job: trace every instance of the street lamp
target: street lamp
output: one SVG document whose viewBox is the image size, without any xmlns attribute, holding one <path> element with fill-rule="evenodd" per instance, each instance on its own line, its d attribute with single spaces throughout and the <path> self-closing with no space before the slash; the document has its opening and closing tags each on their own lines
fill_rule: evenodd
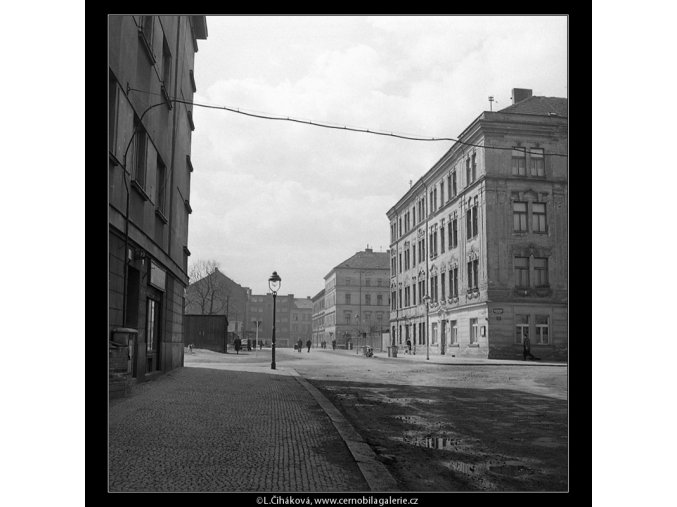
<svg viewBox="0 0 677 507">
<path fill-rule="evenodd" d="M 281 279 L 275 270 L 269 279 L 269 287 L 272 293 L 273 297 L 273 305 L 272 328 L 272 354 L 271 369 L 276 370 L 275 355 L 275 345 L 276 347 L 275 338 L 276 302 L 276 298 L 277 292 L 280 288 L 281 284 Z"/>
<path fill-rule="evenodd" d="M 355 315 L 357 333 L 356 334 L 356 354 L 359 354 L 360 331 L 359 321 L 360 317 L 360 313 Z"/>
<path fill-rule="evenodd" d="M 429 345 L 430 337 L 428 336 L 429 324 L 428 319 L 429 321 L 428 309 L 431 298 L 427 293 L 423 298 L 424 304 L 425 302 L 426 316 L 426 327 L 425 331 L 426 347 L 426 359 L 429 360 Z"/>
</svg>

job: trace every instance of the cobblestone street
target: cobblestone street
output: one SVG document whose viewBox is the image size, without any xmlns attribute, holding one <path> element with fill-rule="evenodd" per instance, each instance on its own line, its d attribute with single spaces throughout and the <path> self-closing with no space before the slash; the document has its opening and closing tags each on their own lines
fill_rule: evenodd
<svg viewBox="0 0 677 507">
<path fill-rule="evenodd" d="M 182 368 L 136 388 L 132 397 L 111 401 L 109 413 L 109 491 L 183 491 L 187 492 L 244 491 L 294 492 L 369 491 L 369 487 L 348 449 L 325 413 L 309 393 L 294 377 L 283 374 L 220 370 L 205 368 Z"/>
</svg>

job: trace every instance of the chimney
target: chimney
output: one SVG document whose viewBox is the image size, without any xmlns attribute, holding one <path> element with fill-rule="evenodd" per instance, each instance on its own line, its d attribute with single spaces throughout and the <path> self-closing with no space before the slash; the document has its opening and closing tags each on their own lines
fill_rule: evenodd
<svg viewBox="0 0 677 507">
<path fill-rule="evenodd" d="M 365 253 L 373 253 L 373 249 L 372 248 L 368 248 L 368 246 L 365 250 Z"/>
<path fill-rule="evenodd" d="M 512 90 L 512 96 L 513 104 L 518 103 L 532 96 L 532 89 L 514 88 Z"/>
</svg>

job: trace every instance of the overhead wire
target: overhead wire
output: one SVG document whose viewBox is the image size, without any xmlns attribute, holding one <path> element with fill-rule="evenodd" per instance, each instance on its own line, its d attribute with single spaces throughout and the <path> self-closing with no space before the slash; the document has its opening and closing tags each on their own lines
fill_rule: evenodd
<svg viewBox="0 0 677 507">
<path fill-rule="evenodd" d="M 398 138 L 407 140 L 422 141 L 449 141 L 468 146 L 488 149 L 512 151 L 516 149 L 524 153 L 535 154 L 543 156 L 549 156 L 568 157 L 568 154 L 544 152 L 533 152 L 529 151 L 525 148 L 520 148 L 492 146 L 471 143 L 454 138 L 446 137 L 427 137 L 398 134 L 391 132 L 384 132 L 376 130 L 358 128 L 325 123 L 282 116 L 275 116 L 268 114 L 258 114 L 231 107 L 197 103 L 193 101 L 188 101 L 181 99 L 173 98 L 169 101 L 195 106 L 207 108 L 224 110 L 243 115 L 263 119 L 294 122 L 318 127 L 378 135 Z M 128 88 L 129 91 L 136 91 L 149 94 L 162 96 L 161 94 L 133 88 Z"/>
</svg>

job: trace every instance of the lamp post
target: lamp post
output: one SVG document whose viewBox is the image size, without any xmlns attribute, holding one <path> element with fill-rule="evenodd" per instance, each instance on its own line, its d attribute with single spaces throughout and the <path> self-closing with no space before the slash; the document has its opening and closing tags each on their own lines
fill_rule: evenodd
<svg viewBox="0 0 677 507">
<path fill-rule="evenodd" d="M 423 297 L 424 304 L 425 302 L 426 316 L 426 327 L 425 331 L 426 347 L 426 359 L 429 360 L 429 343 L 430 337 L 428 336 L 429 322 L 428 323 L 429 317 L 428 312 L 430 299 L 432 298 L 427 294 Z"/>
<path fill-rule="evenodd" d="M 259 327 L 262 322 L 261 320 L 256 320 L 256 334 L 255 351 L 257 346 L 258 348 L 259 340 Z"/>
<path fill-rule="evenodd" d="M 356 336 L 356 354 L 359 354 L 360 331 L 359 321 L 360 317 L 360 316 L 359 312 L 355 317 L 356 321 L 356 327 L 357 331 Z"/>
<path fill-rule="evenodd" d="M 272 354 L 271 369 L 276 370 L 275 355 L 275 348 L 276 344 L 275 339 L 275 324 L 276 302 L 276 298 L 277 292 L 281 285 L 281 279 L 275 270 L 269 279 L 269 287 L 272 293 L 273 297 L 273 305 L 272 328 Z"/>
</svg>

